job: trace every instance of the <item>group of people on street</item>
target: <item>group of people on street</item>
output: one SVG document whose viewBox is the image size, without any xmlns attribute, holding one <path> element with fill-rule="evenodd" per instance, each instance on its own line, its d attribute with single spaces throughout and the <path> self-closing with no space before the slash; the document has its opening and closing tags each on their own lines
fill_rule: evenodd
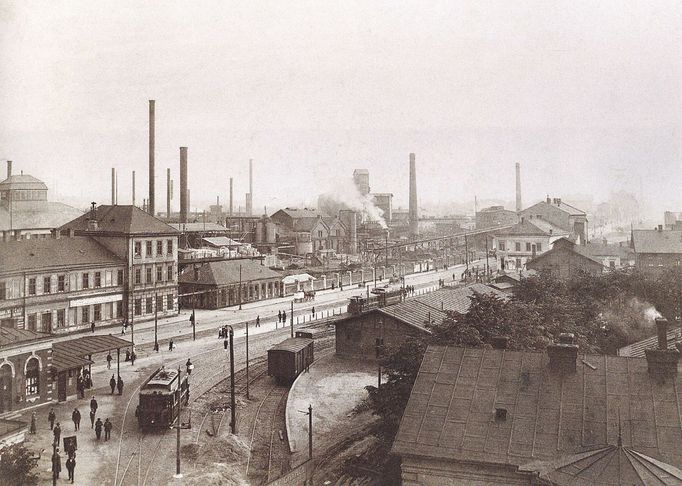
<svg viewBox="0 0 682 486">
<path fill-rule="evenodd" d="M 84 370 L 83 373 L 77 376 L 76 388 L 80 399 L 85 398 L 85 388 L 92 388 L 93 384 L 89 370 Z"/>
<path fill-rule="evenodd" d="M 278 311 L 278 323 L 282 323 L 286 324 L 286 317 L 287 319 L 286 311 Z"/>
<path fill-rule="evenodd" d="M 115 378 L 113 373 L 112 373 L 109 384 L 111 389 L 111 394 L 113 395 L 114 394 L 114 390 L 117 389 L 118 391 L 118 395 L 122 395 L 123 387 L 124 387 L 124 383 L 120 375 L 119 374 L 118 379 Z"/>
<path fill-rule="evenodd" d="M 405 286 L 405 291 L 407 295 L 414 295 L 416 291 L 415 287 L 412 285 L 409 285 Z"/>
</svg>

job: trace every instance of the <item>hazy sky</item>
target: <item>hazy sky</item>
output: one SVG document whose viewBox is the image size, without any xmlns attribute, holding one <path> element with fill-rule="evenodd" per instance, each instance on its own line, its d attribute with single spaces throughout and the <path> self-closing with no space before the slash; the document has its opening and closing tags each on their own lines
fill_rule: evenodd
<svg viewBox="0 0 682 486">
<path fill-rule="evenodd" d="M 416 152 L 420 203 L 478 198 L 514 199 L 514 162 L 522 164 L 525 203 L 553 194 L 586 193 L 603 200 L 611 190 L 643 191 L 651 204 L 682 211 L 680 148 L 682 133 L 682 5 L 678 2 L 577 1 L 359 2 L 152 2 L 0 1 L 0 159 L 12 159 L 15 167 L 45 180 L 52 193 L 104 203 L 110 202 L 110 168 L 119 168 L 119 203 L 129 203 L 131 171 L 136 169 L 138 201 L 146 195 L 148 148 L 148 99 L 156 99 L 157 210 L 165 208 L 165 168 L 170 167 L 179 189 L 179 146 L 189 146 L 191 206 L 227 198 L 229 176 L 235 177 L 236 205 L 245 203 L 249 157 L 255 162 L 254 207 L 288 205 L 329 189 L 358 167 L 369 168 L 372 191 L 395 193 L 397 203 L 407 203 L 408 152 Z"/>
</svg>

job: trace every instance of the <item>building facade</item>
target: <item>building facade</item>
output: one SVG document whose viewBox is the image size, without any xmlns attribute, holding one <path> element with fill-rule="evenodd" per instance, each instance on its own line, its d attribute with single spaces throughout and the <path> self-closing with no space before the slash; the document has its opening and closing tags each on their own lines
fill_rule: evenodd
<svg viewBox="0 0 682 486">
<path fill-rule="evenodd" d="M 567 232 L 571 236 L 578 239 L 579 243 L 583 244 L 587 243 L 587 224 L 588 226 L 587 214 L 583 211 L 565 203 L 559 198 L 549 198 L 525 209 L 519 213 L 520 217 L 532 223 L 538 220 L 546 222 Z"/>
<path fill-rule="evenodd" d="M 600 275 L 605 269 L 603 263 L 582 250 L 584 248 L 565 238 L 563 238 L 554 242 L 552 249 L 533 259 L 527 263 L 526 268 L 542 272 L 546 272 L 557 278 L 566 279 L 585 273 L 592 275 Z"/>
<path fill-rule="evenodd" d="M 670 268 L 679 268 L 682 263 L 682 231 L 674 230 L 664 230 L 661 224 L 657 229 L 651 230 L 632 230 L 631 244 L 635 255 L 635 264 L 638 269 L 648 275 L 659 275 Z"/>
<path fill-rule="evenodd" d="M 514 225 L 519 222 L 519 215 L 514 211 L 505 209 L 503 206 L 492 206 L 476 212 L 475 221 L 475 225 L 476 229 L 482 229 L 494 227 L 500 227 Z"/>
<path fill-rule="evenodd" d="M 522 219 L 519 223 L 506 230 L 495 233 L 493 240 L 493 247 L 496 251 L 500 270 L 507 271 L 518 271 L 526 268 L 526 264 L 532 259 L 549 250 L 552 243 L 558 239 L 567 236 L 567 232 L 552 231 L 546 231 L 526 220 Z"/>
</svg>

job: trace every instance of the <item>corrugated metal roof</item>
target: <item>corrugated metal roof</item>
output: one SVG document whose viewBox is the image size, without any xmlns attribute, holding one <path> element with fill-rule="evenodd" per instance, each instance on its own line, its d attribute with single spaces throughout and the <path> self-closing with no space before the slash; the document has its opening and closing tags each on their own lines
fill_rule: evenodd
<svg viewBox="0 0 682 486">
<path fill-rule="evenodd" d="M 67 238 L 63 237 L 58 239 L 51 238 L 41 239 L 15 240 L 0 243 L 0 269 L 2 273 L 8 272 L 27 271 L 39 269 L 60 267 L 69 268 L 92 265 L 119 264 L 124 265 L 125 261 L 100 244 L 90 237 L 79 237 Z"/>
<path fill-rule="evenodd" d="M 646 359 L 598 355 L 578 355 L 576 372 L 564 375 L 549 370 L 547 353 L 431 346 L 426 352 L 400 425 L 393 447 L 395 453 L 427 458 L 469 461 L 522 466 L 531 462 L 552 460 L 616 444 L 620 435 L 623 447 L 676 467 L 682 466 L 682 421 L 680 417 L 682 374 L 660 383 L 648 375 Z M 495 420 L 496 408 L 506 409 L 506 420 Z M 604 470 L 593 476 L 595 481 Z"/>
<path fill-rule="evenodd" d="M 87 336 L 66 341 L 62 341 L 53 343 L 53 349 L 55 353 L 60 353 L 64 355 L 70 355 L 84 357 L 93 354 L 132 346 L 132 342 L 110 335 L 95 335 L 93 336 Z"/>
<path fill-rule="evenodd" d="M 314 342 L 314 340 L 309 338 L 296 337 L 294 338 L 289 338 L 271 347 L 268 351 L 277 351 L 298 352 L 306 347 L 310 344 Z"/>
<path fill-rule="evenodd" d="M 682 231 L 676 230 L 665 230 L 661 231 L 655 230 L 633 230 L 632 235 L 634 251 L 637 253 L 660 253 L 669 254 L 682 253 Z"/>
<path fill-rule="evenodd" d="M 463 314 L 467 313 L 471 303 L 471 299 L 475 292 L 480 294 L 493 295 L 506 300 L 509 296 L 501 291 L 484 284 L 476 283 L 464 287 L 456 288 L 444 288 L 413 299 L 424 304 L 436 310 L 454 311 Z"/>
</svg>

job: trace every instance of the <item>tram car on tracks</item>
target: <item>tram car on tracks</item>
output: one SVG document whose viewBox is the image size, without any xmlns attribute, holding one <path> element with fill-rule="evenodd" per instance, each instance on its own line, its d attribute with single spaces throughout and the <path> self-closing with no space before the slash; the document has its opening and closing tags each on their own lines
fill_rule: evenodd
<svg viewBox="0 0 682 486">
<path fill-rule="evenodd" d="M 357 315 L 372 309 L 402 302 L 404 294 L 404 292 L 401 288 L 390 290 L 392 289 L 378 288 L 372 291 L 369 297 L 362 296 L 360 295 L 351 297 L 348 306 L 348 312 L 353 315 Z"/>
<path fill-rule="evenodd" d="M 308 368 L 314 362 L 314 341 L 313 336 L 310 332 L 304 331 L 297 331 L 296 337 L 287 339 L 277 344 L 268 350 L 268 375 L 273 376 L 278 383 L 283 383 L 287 384 L 293 382 L 299 374 Z"/>
<path fill-rule="evenodd" d="M 139 404 L 136 411 L 136 415 L 138 419 L 138 425 L 140 429 L 166 428 L 171 426 L 177 418 L 181 402 L 183 406 L 188 404 L 190 390 L 187 373 L 179 379 L 179 374 L 177 369 L 161 367 L 154 372 L 142 385 L 139 392 Z"/>
</svg>

